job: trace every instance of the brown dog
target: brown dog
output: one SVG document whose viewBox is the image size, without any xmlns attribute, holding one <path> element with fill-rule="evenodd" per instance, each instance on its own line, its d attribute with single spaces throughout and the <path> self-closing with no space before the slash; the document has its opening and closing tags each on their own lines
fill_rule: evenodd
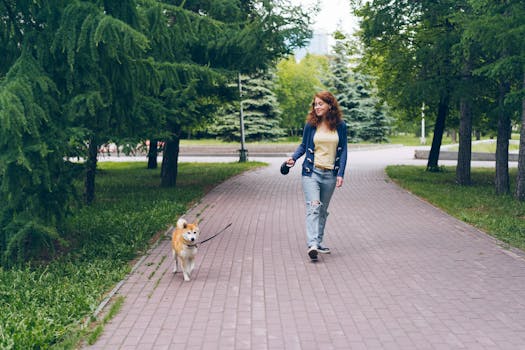
<svg viewBox="0 0 525 350">
<path fill-rule="evenodd" d="M 197 247 L 200 231 L 198 226 L 198 222 L 192 223 L 188 223 L 185 219 L 180 218 L 172 235 L 172 251 L 175 262 L 173 273 L 178 272 L 179 263 L 180 263 L 183 276 L 185 281 L 189 281 L 195 264 L 194 260 L 197 252 Z"/>
</svg>

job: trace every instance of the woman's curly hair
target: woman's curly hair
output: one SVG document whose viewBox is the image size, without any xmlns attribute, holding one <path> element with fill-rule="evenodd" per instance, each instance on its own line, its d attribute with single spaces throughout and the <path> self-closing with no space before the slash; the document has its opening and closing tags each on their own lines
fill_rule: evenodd
<svg viewBox="0 0 525 350">
<path fill-rule="evenodd" d="M 333 94 L 327 91 L 322 91 L 315 94 L 311 105 L 310 110 L 305 121 L 314 127 L 316 127 L 322 122 L 322 118 L 316 115 L 314 108 L 315 102 L 316 97 L 322 100 L 329 105 L 329 109 L 327 114 L 325 118 L 328 123 L 328 125 L 331 130 L 335 130 L 338 124 L 342 123 L 342 113 L 339 106 L 337 100 Z"/>
</svg>

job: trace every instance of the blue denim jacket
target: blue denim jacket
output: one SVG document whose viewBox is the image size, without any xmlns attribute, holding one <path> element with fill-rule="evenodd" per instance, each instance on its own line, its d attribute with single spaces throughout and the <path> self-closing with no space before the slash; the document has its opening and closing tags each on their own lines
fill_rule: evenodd
<svg viewBox="0 0 525 350">
<path fill-rule="evenodd" d="M 295 161 L 306 153 L 306 155 L 302 167 L 302 176 L 311 176 L 314 166 L 314 154 L 315 146 L 313 141 L 316 130 L 316 128 L 307 123 L 306 124 L 303 131 L 303 137 L 301 143 L 291 157 Z M 347 159 L 347 128 L 344 121 L 337 126 L 337 131 L 339 139 L 338 145 L 336 151 L 336 155 L 333 172 L 334 176 L 344 177 Z"/>
</svg>

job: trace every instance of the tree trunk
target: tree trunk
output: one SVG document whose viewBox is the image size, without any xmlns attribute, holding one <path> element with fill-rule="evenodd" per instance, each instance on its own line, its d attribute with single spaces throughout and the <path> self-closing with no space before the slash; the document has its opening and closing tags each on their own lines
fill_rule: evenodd
<svg viewBox="0 0 525 350">
<path fill-rule="evenodd" d="M 451 129 L 450 132 L 451 142 L 453 143 L 457 143 L 457 133 L 455 129 Z"/>
<path fill-rule="evenodd" d="M 87 160 L 85 165 L 86 167 L 85 189 L 84 198 L 86 203 L 91 204 L 95 198 L 95 178 L 97 165 L 98 145 L 96 138 L 92 136 L 89 141 L 88 150 L 88 155 Z"/>
<path fill-rule="evenodd" d="M 460 185 L 471 185 L 471 162 L 472 128 L 472 108 L 470 99 L 466 97 L 462 97 L 460 103 L 460 114 L 459 137 L 459 141 L 458 160 L 456 170 L 456 182 Z"/>
<path fill-rule="evenodd" d="M 466 186 L 471 184 L 472 132 L 472 98 L 468 90 L 471 85 L 471 67 L 470 56 L 467 54 L 464 58 L 462 73 L 462 85 L 465 90 L 460 99 L 460 111 L 459 134 L 458 160 L 456 168 L 456 182 L 460 185 Z"/>
<path fill-rule="evenodd" d="M 161 187 L 176 187 L 176 182 L 178 170 L 178 162 L 179 148 L 180 140 L 178 136 L 174 136 L 174 139 L 168 140 L 165 143 L 164 147 L 162 164 L 161 173 Z"/>
<path fill-rule="evenodd" d="M 427 164 L 427 170 L 432 172 L 439 171 L 438 163 L 441 144 L 443 135 L 445 128 L 445 124 L 446 118 L 448 111 L 448 97 L 442 97 L 438 106 L 438 112 L 434 129 L 434 133 L 430 152 Z"/>
<path fill-rule="evenodd" d="M 148 163 L 147 168 L 150 169 L 156 169 L 158 166 L 157 162 L 158 150 L 158 141 L 155 139 L 151 139 L 150 141 L 148 153 Z"/>
<path fill-rule="evenodd" d="M 525 96 L 522 100 L 522 107 L 520 139 L 519 151 L 518 164 L 518 171 L 516 185 L 516 199 L 520 201 L 525 201 Z M 523 87 L 525 90 L 525 73 L 524 71 L 523 80 Z"/>
<path fill-rule="evenodd" d="M 509 137 L 511 130 L 511 121 L 509 116 L 504 107 L 504 99 L 508 89 L 508 84 L 505 83 L 500 84 L 498 100 L 498 126 L 497 137 L 496 160 L 496 167 L 495 186 L 496 194 L 501 195 L 510 193 L 510 186 L 508 162 L 509 158 L 508 154 L 509 150 Z"/>
<path fill-rule="evenodd" d="M 478 130 L 476 130 L 475 133 L 475 137 L 477 141 L 481 140 L 481 132 Z"/>
</svg>

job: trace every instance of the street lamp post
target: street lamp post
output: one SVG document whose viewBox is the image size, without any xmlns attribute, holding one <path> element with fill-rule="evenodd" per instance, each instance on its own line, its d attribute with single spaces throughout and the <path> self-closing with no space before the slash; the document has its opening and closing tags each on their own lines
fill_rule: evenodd
<svg viewBox="0 0 525 350">
<path fill-rule="evenodd" d="M 422 116 L 421 123 L 421 134 L 420 143 L 422 144 L 426 144 L 425 129 L 425 116 L 424 111 L 425 105 L 423 101 L 421 109 L 421 118 Z"/>
<path fill-rule="evenodd" d="M 244 122 L 243 108 L 242 95 L 241 74 L 239 71 L 238 78 L 238 82 L 240 98 L 240 126 L 241 144 L 241 148 L 239 151 L 239 162 L 246 162 L 247 160 L 247 151 L 245 148 Z"/>
</svg>

